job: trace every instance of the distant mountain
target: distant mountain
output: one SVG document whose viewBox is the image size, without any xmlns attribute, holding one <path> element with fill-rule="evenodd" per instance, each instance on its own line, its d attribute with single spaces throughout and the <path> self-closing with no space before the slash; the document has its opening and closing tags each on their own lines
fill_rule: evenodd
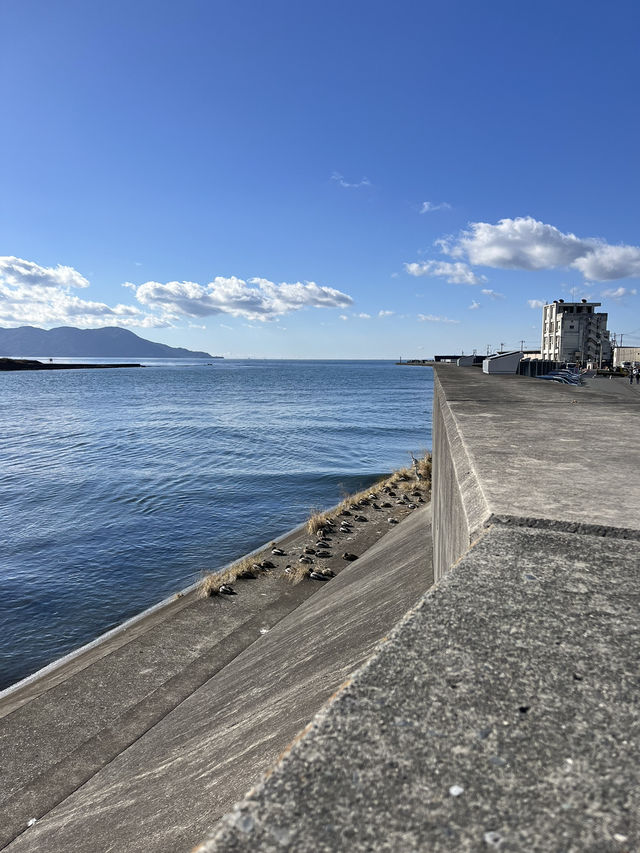
<svg viewBox="0 0 640 853">
<path fill-rule="evenodd" d="M 94 329 L 79 329 L 71 327 L 62 327 L 46 330 L 30 326 L 24 326 L 17 328 L 0 328 L 0 355 L 23 357 L 56 357 L 79 358 L 87 357 L 124 358 L 214 358 L 208 353 L 178 348 L 146 340 L 127 330 L 116 327 L 109 327 Z"/>
</svg>

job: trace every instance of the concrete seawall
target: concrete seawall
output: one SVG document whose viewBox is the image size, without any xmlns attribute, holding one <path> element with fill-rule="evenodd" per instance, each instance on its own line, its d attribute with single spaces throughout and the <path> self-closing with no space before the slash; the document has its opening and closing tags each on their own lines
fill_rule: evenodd
<svg viewBox="0 0 640 853">
<path fill-rule="evenodd" d="M 434 396 L 434 485 L 433 500 L 434 574 L 438 580 L 491 523 L 589 533 L 626 538 L 638 538 L 640 490 L 636 475 L 640 472 L 640 437 L 637 419 L 640 393 L 629 386 L 617 386 L 615 396 L 605 380 L 591 380 L 590 388 L 577 388 L 518 377 L 485 375 L 473 369 L 442 366 L 436 369 Z"/>
<path fill-rule="evenodd" d="M 624 389 L 574 388 L 517 377 L 492 377 L 467 368 L 437 367 L 434 431 L 433 529 L 436 584 L 397 626 L 388 641 L 336 696 L 266 778 L 225 819 L 198 851 L 487 851 L 640 851 L 640 546 L 640 394 Z"/>
<path fill-rule="evenodd" d="M 430 505 L 423 506 L 394 527 L 328 583 L 303 582 L 296 587 L 279 578 L 247 581 L 236 597 L 196 598 L 193 590 L 146 613 L 0 697 L 0 849 L 48 853 L 187 849 L 194 845 L 277 758 L 281 752 L 431 583 Z M 386 517 L 363 526 L 362 536 L 374 540 L 387 527 Z M 288 550 L 287 537 L 278 541 Z"/>
<path fill-rule="evenodd" d="M 432 561 L 430 507 L 418 510 L 318 592 L 309 595 L 298 587 L 241 617 L 228 602 L 210 600 L 183 607 L 151 630 L 6 715 L 3 771 L 13 781 L 1 822 L 10 853 L 129 851 L 284 851 L 486 851 L 631 853 L 640 847 L 640 389 L 560 386 L 531 379 L 488 375 L 447 365 L 435 369 Z M 77 726 L 53 719 L 72 740 L 66 745 L 50 735 L 46 755 L 33 748 L 33 733 L 52 723 L 52 708 L 60 719 L 71 709 L 91 738 L 78 741 Z M 106 709 L 94 701 L 111 670 L 121 687 Z M 160 679 L 134 705 L 128 695 L 142 678 Z M 88 768 L 94 748 L 103 753 L 98 766 Z M 26 828 L 31 803 L 38 822 Z M 152 675 L 145 675 L 145 661 L 157 662 Z M 231 803 L 259 782 L 231 812 Z M 132 731 L 122 740 L 122 720 Z M 430 588 L 432 566 L 439 579 Z"/>
</svg>

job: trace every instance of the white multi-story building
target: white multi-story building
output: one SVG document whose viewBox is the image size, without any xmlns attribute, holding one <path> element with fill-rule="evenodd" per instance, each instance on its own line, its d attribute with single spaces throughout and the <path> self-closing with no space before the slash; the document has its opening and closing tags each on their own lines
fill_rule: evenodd
<svg viewBox="0 0 640 853">
<path fill-rule="evenodd" d="M 635 363 L 640 364 L 640 348 L 636 347 L 628 347 L 618 346 L 613 348 L 613 367 L 624 366 L 629 366 Z"/>
<path fill-rule="evenodd" d="M 543 307 L 541 354 L 542 359 L 564 362 L 574 362 L 584 365 L 589 362 L 598 365 L 611 362 L 612 353 L 607 326 L 608 313 L 597 313 L 593 310 L 602 303 L 588 302 L 585 298 L 579 302 L 566 302 L 561 299 Z"/>
</svg>

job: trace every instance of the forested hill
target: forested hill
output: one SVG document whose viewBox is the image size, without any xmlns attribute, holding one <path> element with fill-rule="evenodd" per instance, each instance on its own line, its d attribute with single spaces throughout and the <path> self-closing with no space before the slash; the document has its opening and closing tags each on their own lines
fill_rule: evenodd
<svg viewBox="0 0 640 853">
<path fill-rule="evenodd" d="M 109 327 L 94 329 L 79 329 L 72 327 L 62 327 L 46 330 L 31 326 L 24 326 L 17 328 L 0 328 L 0 355 L 20 357 L 63 357 L 72 358 L 81 357 L 130 358 L 213 358 L 209 353 L 174 347 L 146 340 L 130 331 L 116 327 Z"/>
</svg>

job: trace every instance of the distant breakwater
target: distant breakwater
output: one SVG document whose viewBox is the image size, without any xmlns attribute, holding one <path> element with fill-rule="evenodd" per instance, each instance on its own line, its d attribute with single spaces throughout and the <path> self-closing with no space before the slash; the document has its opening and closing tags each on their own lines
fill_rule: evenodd
<svg viewBox="0 0 640 853">
<path fill-rule="evenodd" d="M 103 363 L 99 364 L 85 363 L 64 363 L 42 362 L 37 360 L 4 358 L 0 358 L 0 371 L 50 370 L 87 369 L 126 368 L 138 368 L 144 366 L 139 363 Z"/>
</svg>

